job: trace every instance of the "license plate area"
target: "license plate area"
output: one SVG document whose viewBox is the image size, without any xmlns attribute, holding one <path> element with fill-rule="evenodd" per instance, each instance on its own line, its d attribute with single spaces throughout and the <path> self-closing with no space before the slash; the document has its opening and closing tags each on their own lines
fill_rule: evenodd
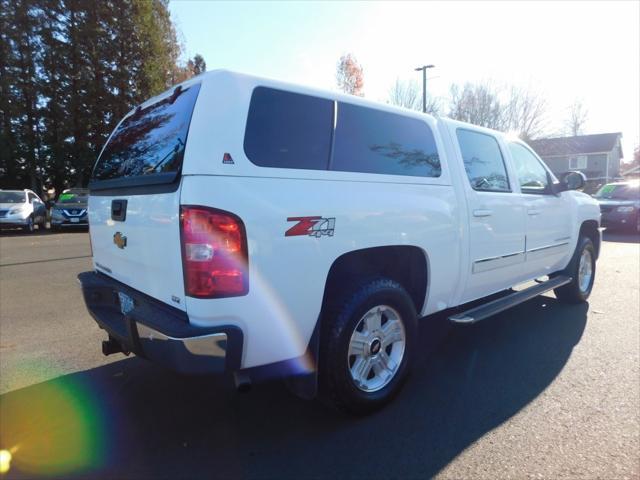
<svg viewBox="0 0 640 480">
<path fill-rule="evenodd" d="M 129 314 L 135 307 L 135 303 L 133 299 L 128 295 L 122 292 L 118 291 L 117 293 L 118 295 L 120 310 L 123 315 Z"/>
<path fill-rule="evenodd" d="M 79 223 L 80 219 L 78 218 L 72 218 L 69 220 L 73 223 Z"/>
</svg>

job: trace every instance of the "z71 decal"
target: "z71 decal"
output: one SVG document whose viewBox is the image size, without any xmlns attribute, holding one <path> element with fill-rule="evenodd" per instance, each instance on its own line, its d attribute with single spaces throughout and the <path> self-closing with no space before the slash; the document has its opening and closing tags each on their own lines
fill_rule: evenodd
<svg viewBox="0 0 640 480">
<path fill-rule="evenodd" d="M 325 218 L 318 216 L 311 216 L 309 217 L 290 217 L 286 220 L 290 222 L 295 221 L 297 223 L 285 232 L 285 236 L 298 236 L 305 235 L 318 238 L 322 236 L 334 236 L 335 218 Z"/>
</svg>

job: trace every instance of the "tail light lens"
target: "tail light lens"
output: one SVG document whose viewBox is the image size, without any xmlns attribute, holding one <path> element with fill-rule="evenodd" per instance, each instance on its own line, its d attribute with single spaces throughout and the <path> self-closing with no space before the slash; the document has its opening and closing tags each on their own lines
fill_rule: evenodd
<svg viewBox="0 0 640 480">
<path fill-rule="evenodd" d="M 248 293 L 248 259 L 246 233 L 242 221 L 236 216 L 228 212 L 199 206 L 181 206 L 181 236 L 186 295 L 199 298 L 217 298 L 244 295 Z"/>
</svg>

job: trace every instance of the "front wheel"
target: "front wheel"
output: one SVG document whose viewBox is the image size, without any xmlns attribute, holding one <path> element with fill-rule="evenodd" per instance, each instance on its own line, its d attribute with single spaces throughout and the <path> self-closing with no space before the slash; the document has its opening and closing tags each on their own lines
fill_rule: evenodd
<svg viewBox="0 0 640 480">
<path fill-rule="evenodd" d="M 23 226 L 23 230 L 27 233 L 34 233 L 35 230 L 34 225 L 34 221 L 33 216 L 31 216 L 27 219 L 27 223 Z"/>
<path fill-rule="evenodd" d="M 596 261 L 595 250 L 592 241 L 587 237 L 581 237 L 578 242 L 577 248 L 571 261 L 564 273 L 572 278 L 571 282 L 554 290 L 556 297 L 560 300 L 567 303 L 580 303 L 587 300 L 592 290 L 595 278 L 596 268 Z"/>
<path fill-rule="evenodd" d="M 354 414 L 366 414 L 382 408 L 399 392 L 408 375 L 417 327 L 417 315 L 412 299 L 400 284 L 392 280 L 381 278 L 362 283 L 337 306 L 327 308 L 323 320 L 323 331 L 320 348 L 320 392 L 323 398 L 338 409 Z"/>
</svg>

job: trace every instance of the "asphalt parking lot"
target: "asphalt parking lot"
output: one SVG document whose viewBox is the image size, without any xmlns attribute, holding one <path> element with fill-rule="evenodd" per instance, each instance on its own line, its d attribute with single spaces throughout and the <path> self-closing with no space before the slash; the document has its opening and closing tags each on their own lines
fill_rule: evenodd
<svg viewBox="0 0 640 480">
<path fill-rule="evenodd" d="M 86 313 L 76 280 L 77 273 L 90 269 L 90 247 L 86 232 L 4 234 L 0 240 L 0 447 L 14 453 L 8 478 L 32 478 L 45 473 L 60 477 L 103 478 L 429 478 L 639 478 L 640 469 L 640 238 L 628 234 L 605 235 L 594 291 L 588 304 L 569 306 L 558 303 L 550 293 L 476 325 L 448 327 L 443 316 L 432 317 L 421 329 L 422 355 L 406 388 L 389 408 L 371 417 L 356 419 L 340 416 L 317 403 L 294 399 L 279 382 L 258 384 L 247 395 L 234 392 L 230 378 L 183 377 L 136 358 L 117 355 L 102 357 L 99 342 L 105 337 Z"/>
</svg>

